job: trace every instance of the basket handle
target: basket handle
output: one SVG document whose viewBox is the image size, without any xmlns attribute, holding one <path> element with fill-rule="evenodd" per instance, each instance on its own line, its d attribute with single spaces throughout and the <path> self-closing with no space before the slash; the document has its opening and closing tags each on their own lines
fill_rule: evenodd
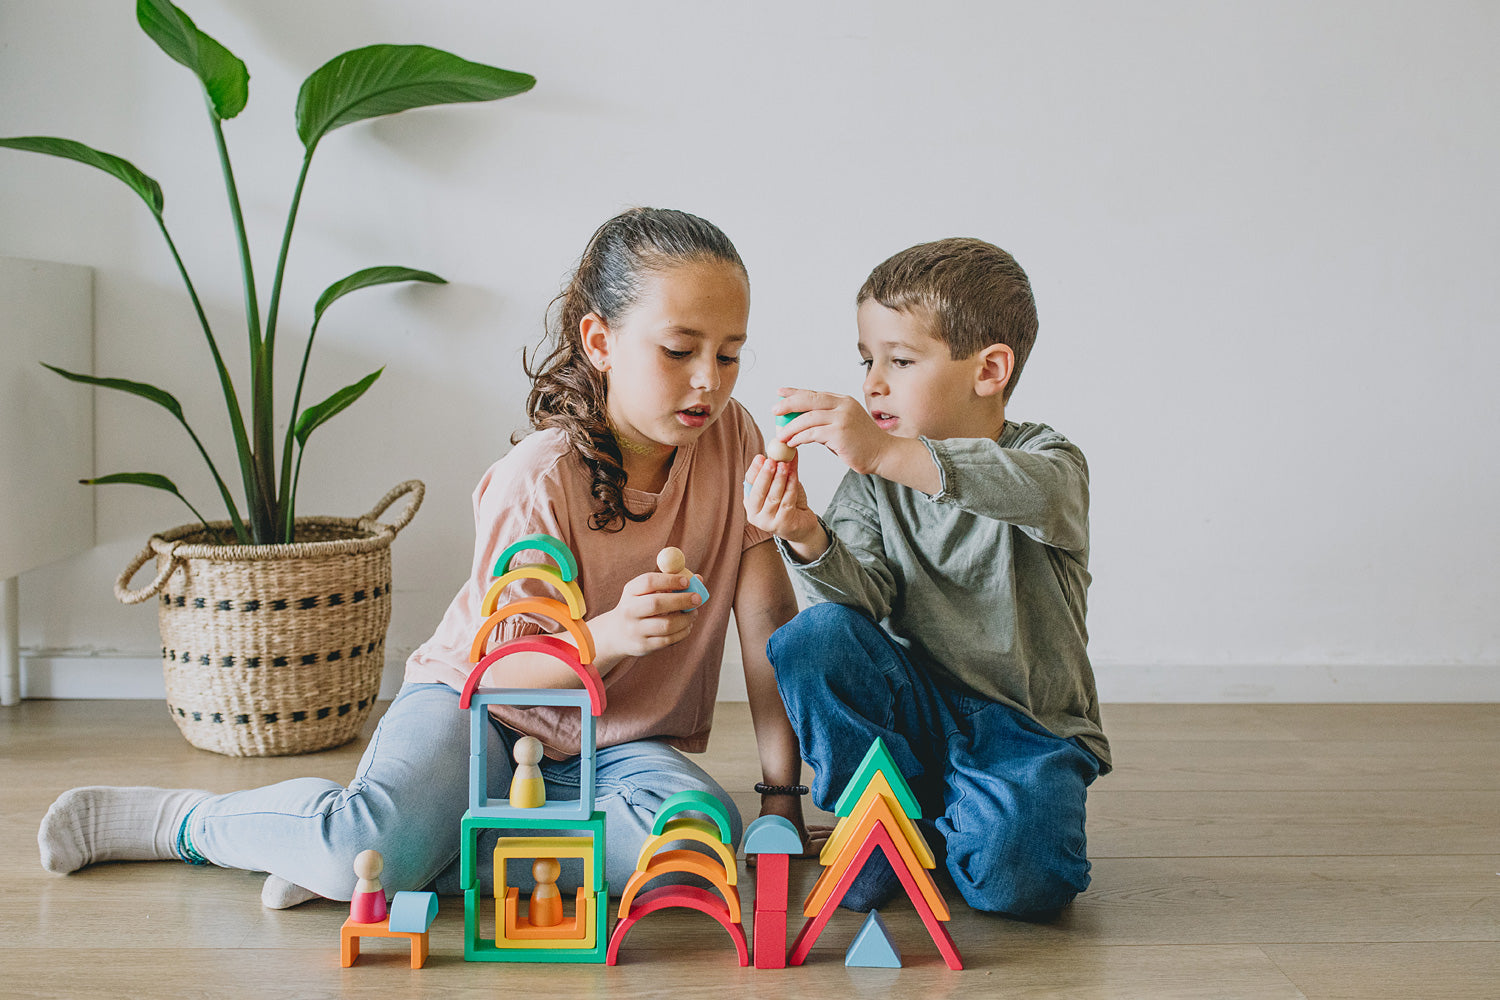
<svg viewBox="0 0 1500 1000">
<path fill-rule="evenodd" d="M 377 502 L 373 509 L 360 519 L 361 523 L 374 523 L 396 500 L 410 493 L 412 498 L 398 516 L 389 526 L 395 533 L 399 533 L 415 516 L 425 496 L 425 484 L 418 480 L 408 480 L 397 485 Z"/>
<path fill-rule="evenodd" d="M 167 564 L 147 587 L 133 591 L 129 589 L 129 582 L 145 563 L 156 555 L 153 545 L 149 543 L 131 562 L 117 579 L 114 585 L 114 594 L 121 603 L 129 605 L 141 603 L 158 594 L 171 576 L 182 564 L 175 556 L 177 543 L 173 542 L 166 551 L 168 558 Z"/>
</svg>

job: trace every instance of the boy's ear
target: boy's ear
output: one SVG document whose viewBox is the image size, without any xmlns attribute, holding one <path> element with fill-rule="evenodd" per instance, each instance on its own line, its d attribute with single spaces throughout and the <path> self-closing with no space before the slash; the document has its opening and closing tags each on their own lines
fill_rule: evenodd
<svg viewBox="0 0 1500 1000">
<path fill-rule="evenodd" d="M 1003 344 L 993 344 L 979 351 L 977 356 L 976 391 L 979 396 L 986 397 L 1003 393 L 1013 374 L 1015 357 L 1012 348 Z"/>
<path fill-rule="evenodd" d="M 604 320 L 595 313 L 590 312 L 580 320 L 579 333 L 583 348 L 591 363 L 598 371 L 607 372 L 610 368 L 610 354 L 609 329 Z"/>
</svg>

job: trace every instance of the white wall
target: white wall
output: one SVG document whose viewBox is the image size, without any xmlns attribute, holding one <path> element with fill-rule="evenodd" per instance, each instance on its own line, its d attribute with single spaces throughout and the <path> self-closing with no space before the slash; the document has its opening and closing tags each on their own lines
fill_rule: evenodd
<svg viewBox="0 0 1500 1000">
<path fill-rule="evenodd" d="M 251 106 L 227 128 L 265 285 L 300 153 L 291 113 L 300 79 L 338 51 L 379 41 L 422 42 L 538 76 L 535 92 L 503 102 L 417 112 L 336 132 L 317 154 L 296 238 L 284 312 L 285 359 L 318 291 L 335 278 L 375 262 L 428 267 L 453 281 L 447 289 L 373 290 L 338 305 L 320 332 L 315 395 L 388 365 L 371 395 L 313 439 L 304 482 L 305 512 L 356 513 L 408 476 L 428 482 L 427 506 L 398 542 L 390 669 L 429 632 L 469 565 L 471 485 L 520 424 L 525 387 L 518 352 L 538 337 L 543 310 L 596 224 L 633 203 L 683 207 L 717 221 L 738 243 L 753 277 L 752 351 L 737 396 L 759 413 L 789 381 L 856 393 L 852 295 L 869 267 L 903 246 L 948 234 L 979 234 L 1013 251 L 1034 278 L 1043 328 L 1010 415 L 1049 422 L 1084 447 L 1093 471 L 1092 650 L 1105 699 L 1500 699 L 1500 547 L 1496 393 L 1500 201 L 1498 7 L 1481 3 L 774 3 L 186 0 L 189 14 L 251 67 Z M 170 224 L 227 342 L 242 309 L 215 157 L 194 81 L 138 31 L 127 2 L 0 3 L 0 134 L 67 135 L 127 157 L 163 182 Z M 0 149 L 0 254 L 95 266 L 97 372 L 161 381 L 180 395 L 199 426 L 226 443 L 204 349 L 150 217 L 123 185 L 84 167 Z M 161 495 L 120 488 L 100 493 L 96 550 L 23 577 L 22 618 L 32 694 L 63 693 L 71 669 L 90 691 L 149 689 L 157 641 L 152 611 L 116 605 L 109 583 L 152 532 L 187 519 Z M 208 479 L 166 416 L 111 393 L 98 398 L 98 471 L 161 470 L 210 503 Z M 815 505 L 827 500 L 840 472 L 825 454 L 805 458 Z"/>
</svg>

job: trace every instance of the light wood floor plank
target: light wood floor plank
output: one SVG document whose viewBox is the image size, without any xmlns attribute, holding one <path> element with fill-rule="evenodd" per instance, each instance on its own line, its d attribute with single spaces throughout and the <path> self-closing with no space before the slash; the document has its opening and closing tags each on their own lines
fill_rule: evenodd
<svg viewBox="0 0 1500 1000">
<path fill-rule="evenodd" d="M 229 759 L 188 747 L 157 702 L 28 702 L 0 713 L 0 994 L 7 997 L 493 997 L 497 995 L 714 998 L 733 990 L 768 997 L 1287 998 L 1492 998 L 1500 994 L 1500 787 L 1492 763 L 1500 746 L 1500 706 L 1105 705 L 1104 717 L 1121 765 L 1091 791 L 1089 831 L 1095 885 L 1056 920 L 1031 924 L 973 912 L 944 879 L 955 938 L 970 968 L 957 974 L 944 968 L 910 904 L 900 900 L 882 912 L 908 963 L 902 970 L 847 969 L 842 956 L 863 917 L 838 912 L 803 969 L 759 971 L 737 969 L 727 934 L 708 917 L 683 911 L 655 915 L 633 929 L 619 968 L 473 965 L 461 961 L 462 903 L 444 898 L 428 969 L 411 971 L 402 944 L 370 941 L 359 967 L 338 968 L 338 930 L 347 906 L 320 900 L 286 912 L 259 906 L 260 875 L 167 863 L 102 865 L 62 878 L 40 870 L 34 836 L 42 814 L 58 792 L 78 784 L 150 784 L 224 791 L 313 774 L 344 782 L 353 775 L 365 740 L 323 754 L 277 759 Z M 700 761 L 725 784 L 746 816 L 753 815 L 758 765 L 746 706 L 720 705 L 710 752 Z M 798 860 L 792 871 L 792 910 L 818 877 L 816 863 Z M 742 869 L 747 913 L 754 879 Z"/>
</svg>

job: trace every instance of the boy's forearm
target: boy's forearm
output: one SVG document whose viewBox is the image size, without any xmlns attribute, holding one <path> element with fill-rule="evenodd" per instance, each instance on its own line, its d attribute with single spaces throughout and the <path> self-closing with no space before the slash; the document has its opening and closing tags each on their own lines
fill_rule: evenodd
<svg viewBox="0 0 1500 1000">
<path fill-rule="evenodd" d="M 942 473 L 927 446 L 919 438 L 892 438 L 882 453 L 873 473 L 883 479 L 918 490 L 929 495 L 937 494 L 943 487 Z"/>
<path fill-rule="evenodd" d="M 827 551 L 831 544 L 831 539 L 820 520 L 815 525 L 807 537 L 798 539 L 782 537 L 787 550 L 802 564 L 815 562 Z"/>
</svg>

